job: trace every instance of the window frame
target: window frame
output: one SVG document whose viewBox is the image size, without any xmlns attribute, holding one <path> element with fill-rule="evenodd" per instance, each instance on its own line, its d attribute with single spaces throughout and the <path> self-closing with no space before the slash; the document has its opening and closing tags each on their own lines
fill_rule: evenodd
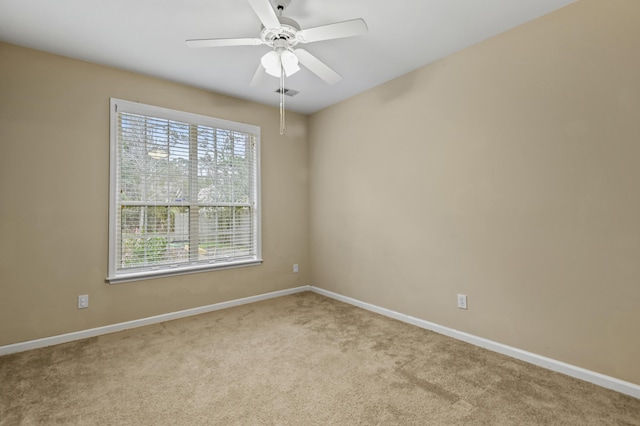
<svg viewBox="0 0 640 426">
<path fill-rule="evenodd" d="M 258 265 L 262 263 L 261 244 L 261 211 L 260 126 L 242 123 L 181 111 L 114 98 L 110 98 L 110 164 L 109 209 L 108 274 L 106 281 L 111 284 L 162 277 L 196 273 L 224 269 Z M 119 184 L 118 167 L 118 112 L 129 113 L 209 127 L 253 134 L 255 144 L 253 169 L 255 170 L 253 197 L 254 210 L 255 230 L 254 235 L 256 256 L 246 259 L 225 261 L 221 260 L 209 263 L 188 263 L 177 265 L 164 265 L 134 269 L 124 272 L 118 269 L 118 209 L 121 205 L 118 199 Z M 189 206 L 199 203 L 196 200 L 184 205 Z"/>
</svg>

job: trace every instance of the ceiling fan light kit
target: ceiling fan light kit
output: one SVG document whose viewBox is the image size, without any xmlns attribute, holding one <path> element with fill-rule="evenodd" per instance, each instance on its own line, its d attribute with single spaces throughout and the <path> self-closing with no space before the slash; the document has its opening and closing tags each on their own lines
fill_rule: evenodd
<svg viewBox="0 0 640 426">
<path fill-rule="evenodd" d="M 267 53 L 261 59 L 261 64 L 264 68 L 267 74 L 277 77 L 281 77 L 281 71 L 284 71 L 286 76 L 288 77 L 300 70 L 298 63 L 298 57 L 284 45 L 277 46 L 274 50 Z"/>
<path fill-rule="evenodd" d="M 257 38 L 234 38 L 192 39 L 186 41 L 187 45 L 192 48 L 264 45 L 270 46 L 273 50 L 262 56 L 258 67 L 251 82 L 252 86 L 257 85 L 265 73 L 272 76 L 280 78 L 281 100 L 281 134 L 284 129 L 284 76 L 289 77 L 300 70 L 299 63 L 330 85 L 338 83 L 342 78 L 338 73 L 305 49 L 295 48 L 298 44 L 302 44 L 361 35 L 368 31 L 367 25 L 363 19 L 356 19 L 324 25 L 303 30 L 296 21 L 290 18 L 282 16 L 283 11 L 289 4 L 291 0 L 274 0 L 274 7 L 269 0 L 247 0 L 262 24 L 262 28 Z M 280 16 L 276 15 L 276 8 Z"/>
</svg>

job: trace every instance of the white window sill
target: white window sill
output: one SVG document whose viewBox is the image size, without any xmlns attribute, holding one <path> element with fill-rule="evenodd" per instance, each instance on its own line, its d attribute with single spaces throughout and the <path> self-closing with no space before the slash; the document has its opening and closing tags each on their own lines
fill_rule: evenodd
<svg viewBox="0 0 640 426">
<path fill-rule="evenodd" d="M 256 266 L 262 264 L 262 259 L 256 260 L 247 260 L 214 264 L 197 265 L 172 269 L 150 270 L 139 271 L 128 273 L 123 273 L 113 276 L 106 277 L 106 281 L 110 284 L 116 284 L 135 281 L 158 278 L 190 274 L 213 271 L 223 269 L 238 268 L 243 267 Z"/>
</svg>

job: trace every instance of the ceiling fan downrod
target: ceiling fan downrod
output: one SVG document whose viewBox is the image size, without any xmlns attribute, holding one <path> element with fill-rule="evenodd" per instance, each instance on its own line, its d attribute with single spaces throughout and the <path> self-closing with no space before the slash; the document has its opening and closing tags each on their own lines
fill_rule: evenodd
<svg viewBox="0 0 640 426">
<path fill-rule="evenodd" d="M 282 17 L 282 15 L 286 7 L 290 4 L 290 0 L 273 0 L 272 2 L 274 6 L 274 7 L 278 12 L 280 17 Z"/>
</svg>

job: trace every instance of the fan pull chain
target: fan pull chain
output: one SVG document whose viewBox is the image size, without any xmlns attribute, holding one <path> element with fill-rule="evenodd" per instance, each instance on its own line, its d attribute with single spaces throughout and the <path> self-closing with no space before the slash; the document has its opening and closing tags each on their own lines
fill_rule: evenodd
<svg viewBox="0 0 640 426">
<path fill-rule="evenodd" d="M 280 85 L 280 134 L 283 136 L 285 127 L 285 94 L 284 96 L 285 90 L 285 74 L 284 67 L 281 66 Z"/>
</svg>

